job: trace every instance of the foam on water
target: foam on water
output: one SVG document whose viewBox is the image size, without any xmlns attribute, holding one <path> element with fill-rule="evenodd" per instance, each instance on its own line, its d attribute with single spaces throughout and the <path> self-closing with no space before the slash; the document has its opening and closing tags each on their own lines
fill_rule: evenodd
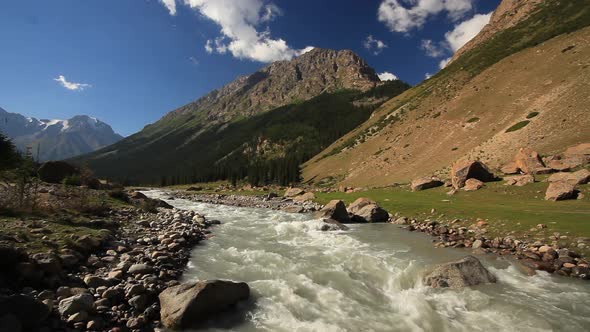
<svg viewBox="0 0 590 332">
<path fill-rule="evenodd" d="M 574 279 L 560 278 L 544 273 L 531 277 L 523 275 L 513 266 L 492 256 L 483 258 L 483 262 L 498 278 L 498 283 L 459 290 L 434 290 L 421 284 L 420 275 L 424 268 L 432 264 L 453 260 L 468 255 L 468 250 L 436 249 L 426 235 L 407 232 L 392 225 L 363 225 L 351 227 L 350 231 L 320 232 L 321 222 L 305 214 L 291 214 L 269 210 L 212 205 L 178 199 L 167 202 L 179 208 L 195 210 L 211 219 L 219 219 L 223 224 L 212 229 L 214 236 L 195 248 L 184 279 L 228 279 L 248 282 L 252 290 L 252 300 L 241 307 L 243 315 L 235 319 L 225 318 L 221 321 L 213 321 L 211 331 L 512 331 L 577 331 L 590 330 L 590 285 Z M 165 199 L 166 193 L 151 190 L 147 195 Z"/>
</svg>

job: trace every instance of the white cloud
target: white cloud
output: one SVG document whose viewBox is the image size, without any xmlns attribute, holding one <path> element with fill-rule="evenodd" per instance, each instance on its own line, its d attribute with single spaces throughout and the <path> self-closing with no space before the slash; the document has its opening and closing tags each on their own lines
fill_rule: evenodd
<svg viewBox="0 0 590 332">
<path fill-rule="evenodd" d="M 175 15 L 176 13 L 176 4 L 175 0 L 160 0 L 160 1 L 169 11 L 170 15 Z"/>
<path fill-rule="evenodd" d="M 436 58 L 444 55 L 446 51 L 444 43 L 443 45 L 438 45 L 434 42 L 431 40 L 427 39 L 421 41 L 421 45 L 420 48 L 425 51 L 428 56 L 431 57 Z"/>
<path fill-rule="evenodd" d="M 451 61 L 452 57 L 450 57 L 445 59 L 444 59 L 439 62 L 439 68 L 441 69 L 445 68 L 450 61 Z"/>
<path fill-rule="evenodd" d="M 70 82 L 62 75 L 59 75 L 58 78 L 54 78 L 54 82 L 55 81 L 59 82 L 62 86 L 69 90 L 80 91 L 84 90 L 84 89 L 92 87 L 92 85 L 84 83 L 80 83 Z"/>
<path fill-rule="evenodd" d="M 390 81 L 397 80 L 398 78 L 396 75 L 390 72 L 381 72 L 383 73 L 379 73 L 378 76 L 381 81 Z"/>
<path fill-rule="evenodd" d="M 466 20 L 455 26 L 453 30 L 446 33 L 445 38 L 452 51 L 455 52 L 478 34 L 481 30 L 489 21 L 491 17 L 492 13 L 487 14 L 478 14 L 474 15 L 471 19 Z"/>
<path fill-rule="evenodd" d="M 430 79 L 433 75 L 430 73 L 426 73 L 425 75 L 425 79 Z"/>
<path fill-rule="evenodd" d="M 383 41 L 376 39 L 371 35 L 370 35 L 364 40 L 363 45 L 367 50 L 371 51 L 374 55 L 378 55 L 383 49 L 387 47 L 387 46 Z"/>
<path fill-rule="evenodd" d="M 221 36 L 212 40 L 207 40 L 204 47 L 208 53 L 218 53 L 223 54 L 229 51 L 234 57 L 264 62 L 270 62 L 280 60 L 289 60 L 310 50 L 309 46 L 301 50 L 292 48 L 281 38 L 273 39 L 269 29 L 259 31 L 258 26 L 273 20 L 277 17 L 283 15 L 282 10 L 274 4 L 264 0 L 183 0 L 183 3 L 219 25 L 221 29 Z M 169 10 L 172 15 L 169 4 L 174 0 L 161 0 Z"/>
<path fill-rule="evenodd" d="M 473 8 L 473 0 L 382 0 L 378 10 L 378 20 L 383 23 L 393 32 L 407 32 L 413 29 L 422 27 L 425 23 L 428 17 L 444 12 L 446 13 L 448 17 L 454 20 L 458 20 Z"/>
</svg>

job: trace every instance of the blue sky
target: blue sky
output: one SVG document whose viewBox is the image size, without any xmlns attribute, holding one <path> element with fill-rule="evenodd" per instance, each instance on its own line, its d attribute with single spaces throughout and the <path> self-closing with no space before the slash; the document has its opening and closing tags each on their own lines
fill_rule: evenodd
<svg viewBox="0 0 590 332">
<path fill-rule="evenodd" d="M 166 113 L 234 80 L 237 76 L 249 74 L 273 60 L 288 59 L 299 54 L 308 46 L 338 49 L 352 49 L 364 58 L 379 73 L 388 72 L 414 85 L 422 81 L 427 73 L 436 73 L 446 58 L 485 24 L 500 0 L 274 0 L 38 0 L 0 1 L 0 64 L 2 68 L 0 79 L 0 106 L 8 111 L 41 118 L 67 118 L 79 114 L 91 115 L 111 124 L 116 131 L 124 135 L 129 135 L 154 122 Z"/>
</svg>

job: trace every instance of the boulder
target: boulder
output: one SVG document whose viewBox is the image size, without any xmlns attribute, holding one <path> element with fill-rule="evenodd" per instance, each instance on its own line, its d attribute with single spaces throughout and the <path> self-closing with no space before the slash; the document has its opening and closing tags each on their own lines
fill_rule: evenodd
<svg viewBox="0 0 590 332">
<path fill-rule="evenodd" d="M 452 184 L 455 189 L 462 188 L 467 180 L 471 178 L 479 180 L 485 182 L 491 181 L 495 179 L 495 177 L 485 164 L 479 161 L 471 161 L 468 160 L 464 161 L 460 161 L 454 164 L 451 171 L 452 180 Z"/>
<path fill-rule="evenodd" d="M 289 206 L 281 208 L 281 212 L 282 211 L 289 213 L 300 213 L 304 212 L 304 208 L 300 206 Z"/>
<path fill-rule="evenodd" d="M 376 204 L 368 204 L 357 210 L 353 215 L 351 219 L 355 222 L 367 222 L 371 223 L 376 222 L 387 222 L 389 219 L 389 213 L 385 210 Z"/>
<path fill-rule="evenodd" d="M 94 300 L 93 295 L 86 293 L 75 295 L 64 299 L 59 302 L 58 310 L 62 316 L 68 316 L 82 311 L 89 312 L 93 311 Z"/>
<path fill-rule="evenodd" d="M 564 172 L 556 173 L 552 175 L 548 178 L 548 182 L 566 182 L 575 186 L 576 185 L 585 184 L 590 181 L 590 171 L 586 169 L 582 169 L 575 172 L 569 173 Z"/>
<path fill-rule="evenodd" d="M 79 173 L 78 169 L 72 165 L 66 162 L 62 161 L 49 161 L 42 164 L 38 170 L 39 177 L 42 181 L 50 183 L 61 183 L 66 177 Z"/>
<path fill-rule="evenodd" d="M 467 179 L 463 188 L 466 191 L 475 191 L 481 189 L 485 184 L 481 181 L 477 179 L 472 178 L 468 178 L 470 179 Z"/>
<path fill-rule="evenodd" d="M 129 197 L 133 199 L 137 199 L 140 200 L 147 199 L 147 196 L 144 194 L 138 191 L 134 191 L 134 192 L 129 193 Z"/>
<path fill-rule="evenodd" d="M 515 162 L 510 162 L 501 167 L 501 172 L 505 174 L 515 174 L 519 173 L 519 169 Z"/>
<path fill-rule="evenodd" d="M 354 202 L 349 205 L 347 209 L 350 214 L 355 214 L 364 207 L 368 205 L 376 205 L 377 203 L 373 200 L 369 198 L 363 197 L 356 199 Z"/>
<path fill-rule="evenodd" d="M 497 278 L 485 268 L 478 259 L 472 256 L 468 256 L 458 261 L 442 264 L 436 266 L 425 274 L 423 278 L 423 283 L 434 288 L 442 288 L 446 287 L 453 288 L 460 288 L 468 286 L 472 286 L 485 283 L 495 283 Z"/>
<path fill-rule="evenodd" d="M 432 188 L 442 186 L 444 183 L 439 178 L 435 177 L 422 177 L 413 180 L 410 186 L 412 191 L 418 191 Z"/>
<path fill-rule="evenodd" d="M 565 181 L 558 181 L 556 182 L 551 182 L 545 194 L 545 200 L 559 201 L 560 200 L 575 199 L 577 196 L 577 191 L 574 185 Z"/>
<path fill-rule="evenodd" d="M 284 197 L 290 198 L 304 194 L 305 192 L 303 189 L 299 188 L 288 188 L 285 192 Z"/>
<path fill-rule="evenodd" d="M 350 219 L 345 205 L 343 201 L 339 200 L 332 200 L 327 204 L 319 211 L 314 214 L 317 219 L 333 219 L 345 223 L 350 221 Z"/>
<path fill-rule="evenodd" d="M 349 230 L 349 228 L 341 223 L 335 220 L 331 219 L 324 219 L 323 221 L 322 219 L 322 224 L 320 230 L 323 231 L 332 231 L 345 230 Z"/>
<path fill-rule="evenodd" d="M 550 173 L 552 170 L 544 165 L 543 161 L 539 154 L 535 151 L 529 148 L 521 148 L 515 157 L 515 161 L 516 165 L 523 173 L 528 174 L 543 174 Z"/>
<path fill-rule="evenodd" d="M 46 320 L 50 314 L 50 310 L 49 307 L 29 296 L 23 295 L 14 295 L 10 296 L 0 296 L 0 317 L 2 317 L 0 324 L 0 330 L 3 324 L 4 326 L 13 328 L 20 327 L 24 330 L 35 330 L 40 326 L 42 322 Z M 12 330 L 4 330 L 8 332 Z"/>
<path fill-rule="evenodd" d="M 308 192 L 297 196 L 292 199 L 294 200 L 292 201 L 301 202 L 311 201 L 315 199 L 315 194 L 311 192 Z"/>
<path fill-rule="evenodd" d="M 585 157 L 588 163 L 589 160 L 590 162 L 590 143 L 583 143 L 569 148 L 564 152 L 564 156 L 568 157 L 577 156 Z"/>
<path fill-rule="evenodd" d="M 198 326 L 209 319 L 213 316 L 227 309 L 241 301 L 249 299 L 250 289 L 248 285 L 242 282 L 238 283 L 229 281 L 215 280 L 208 280 L 188 283 L 168 288 L 161 292 L 159 296 L 161 309 L 160 310 L 162 324 L 167 328 L 174 329 L 184 329 Z"/>
<path fill-rule="evenodd" d="M 523 186 L 530 183 L 534 183 L 535 181 L 534 175 L 526 174 L 524 175 L 519 175 L 507 177 L 505 179 L 505 185 L 522 186 Z"/>
</svg>

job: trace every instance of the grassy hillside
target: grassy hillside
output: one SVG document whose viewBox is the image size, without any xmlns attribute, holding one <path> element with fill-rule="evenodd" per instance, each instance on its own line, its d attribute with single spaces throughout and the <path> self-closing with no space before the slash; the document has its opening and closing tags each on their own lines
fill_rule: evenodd
<svg viewBox="0 0 590 332">
<path fill-rule="evenodd" d="M 465 54 L 435 76 L 386 103 L 366 122 L 305 164 L 304 177 L 306 181 L 317 183 L 339 183 L 355 186 L 385 186 L 400 182 L 408 182 L 414 177 L 432 174 L 446 176 L 450 165 L 459 158 L 478 158 L 495 168 L 511 160 L 519 147 L 529 146 L 544 154 L 559 152 L 568 146 L 590 140 L 588 109 L 590 85 L 590 47 L 587 42 L 590 32 L 590 3 L 586 1 L 561 1 L 551 0 L 545 2 L 527 19 L 513 27 L 502 31 Z"/>
<path fill-rule="evenodd" d="M 337 139 L 368 119 L 372 112 L 386 99 L 396 95 L 410 87 L 401 81 L 394 81 L 365 92 L 347 90 L 321 95 L 310 100 L 285 106 L 251 117 L 245 117 L 224 125 L 206 126 L 201 114 L 188 113 L 168 116 L 156 126 L 149 126 L 143 131 L 123 141 L 78 160 L 86 162 L 100 176 L 128 183 L 155 184 L 172 184 L 225 179 L 238 180 L 246 177 L 254 184 L 273 182 L 284 184 L 299 180 L 299 165 L 327 147 Z"/>
</svg>

